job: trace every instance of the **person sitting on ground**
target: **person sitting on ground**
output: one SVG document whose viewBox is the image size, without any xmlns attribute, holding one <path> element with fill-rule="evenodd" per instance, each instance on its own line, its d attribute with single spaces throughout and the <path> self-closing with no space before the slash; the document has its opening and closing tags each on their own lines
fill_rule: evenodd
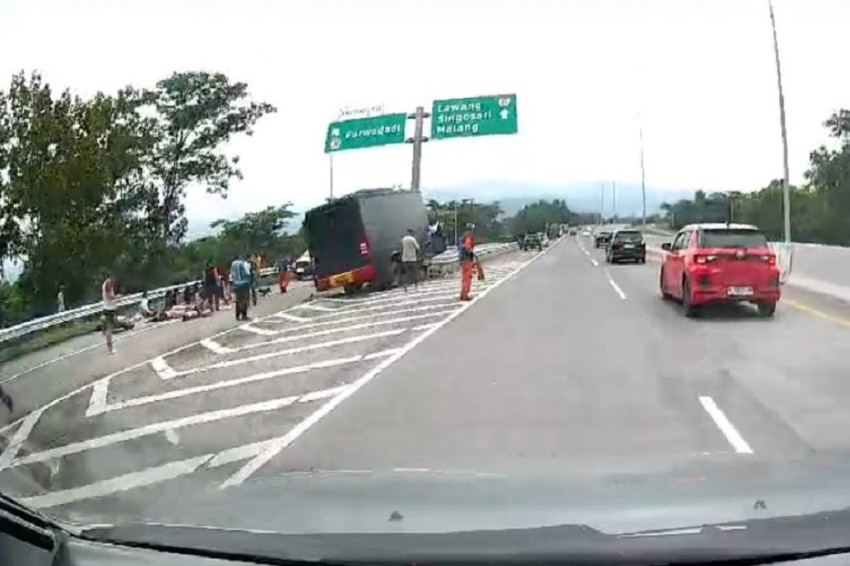
<svg viewBox="0 0 850 566">
<path fill-rule="evenodd" d="M 139 305 L 139 313 L 144 319 L 148 319 L 153 317 L 157 314 L 150 306 L 147 291 L 143 291 L 141 299 Z"/>
</svg>

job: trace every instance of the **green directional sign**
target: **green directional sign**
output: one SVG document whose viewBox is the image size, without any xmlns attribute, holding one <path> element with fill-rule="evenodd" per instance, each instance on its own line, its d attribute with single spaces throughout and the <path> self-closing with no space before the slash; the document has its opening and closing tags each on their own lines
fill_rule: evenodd
<svg viewBox="0 0 850 566">
<path fill-rule="evenodd" d="M 405 139 L 405 128 L 407 120 L 407 113 L 396 113 L 329 123 L 327 131 L 325 149 L 326 153 L 404 143 Z"/>
<path fill-rule="evenodd" d="M 448 138 L 514 134 L 518 131 L 517 108 L 517 99 L 515 94 L 498 95 L 434 101 L 432 109 L 431 139 L 443 139 Z"/>
</svg>

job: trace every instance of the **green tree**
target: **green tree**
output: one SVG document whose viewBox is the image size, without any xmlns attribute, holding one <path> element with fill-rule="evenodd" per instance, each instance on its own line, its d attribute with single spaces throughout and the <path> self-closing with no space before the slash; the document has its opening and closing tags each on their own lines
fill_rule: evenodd
<svg viewBox="0 0 850 566">
<path fill-rule="evenodd" d="M 152 183 L 146 195 L 146 206 L 149 234 L 158 245 L 178 244 L 185 235 L 186 227 L 184 201 L 186 188 L 191 184 L 202 184 L 209 193 L 226 197 L 231 179 L 242 177 L 238 156 L 228 157 L 221 147 L 238 133 L 253 134 L 252 128 L 262 116 L 277 111 L 271 104 L 250 100 L 246 83 L 233 83 L 224 74 L 201 72 L 176 73 L 156 84 L 156 88 L 143 94 L 145 101 L 153 105 L 155 112 L 155 144 L 150 157 Z"/>
</svg>

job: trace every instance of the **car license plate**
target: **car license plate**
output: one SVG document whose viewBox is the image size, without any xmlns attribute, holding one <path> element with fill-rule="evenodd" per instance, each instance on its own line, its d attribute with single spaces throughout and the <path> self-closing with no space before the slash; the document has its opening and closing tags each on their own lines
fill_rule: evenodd
<svg viewBox="0 0 850 566">
<path fill-rule="evenodd" d="M 732 287 L 728 287 L 728 295 L 733 296 L 749 296 L 753 294 L 753 287 Z"/>
<path fill-rule="evenodd" d="M 625 244 L 624 247 L 628 249 L 630 249 L 634 248 L 634 245 L 632 244 Z"/>
</svg>

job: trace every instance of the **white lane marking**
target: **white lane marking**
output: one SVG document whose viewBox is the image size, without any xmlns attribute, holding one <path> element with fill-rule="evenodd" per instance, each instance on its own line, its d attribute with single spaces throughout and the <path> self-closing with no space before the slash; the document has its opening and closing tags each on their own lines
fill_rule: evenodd
<svg viewBox="0 0 850 566">
<path fill-rule="evenodd" d="M 621 299 L 625 300 L 627 298 L 624 292 L 623 291 L 615 281 L 608 274 L 607 279 L 609 283 Z"/>
<path fill-rule="evenodd" d="M 225 354 L 232 353 L 234 350 L 230 348 L 223 346 L 217 342 L 211 339 L 205 339 L 200 342 L 200 345 L 208 349 L 216 354 Z"/>
<path fill-rule="evenodd" d="M 754 454 L 753 450 L 740 433 L 710 396 L 699 396 L 699 400 L 704 409 L 709 415 L 720 430 L 737 453 L 748 454 Z"/>
<path fill-rule="evenodd" d="M 265 336 L 271 336 L 277 334 L 277 332 L 256 327 L 249 323 L 238 326 L 241 330 Z"/>
<path fill-rule="evenodd" d="M 97 482 L 80 487 L 47 493 L 42 495 L 27 497 L 19 499 L 23 504 L 33 508 L 47 508 L 92 498 L 104 496 L 177 478 L 194 472 L 210 459 L 213 455 L 204 455 L 155 467 Z"/>
<path fill-rule="evenodd" d="M 27 455 L 12 462 L 10 467 L 30 464 L 67 456 L 98 448 L 105 447 L 135 439 L 185 427 L 214 422 L 229 418 L 238 417 L 256 413 L 274 411 L 291 405 L 299 401 L 304 395 L 299 395 L 268 400 L 226 409 L 216 410 L 162 422 L 154 423 L 140 427 L 72 443 Z M 310 401 L 333 396 L 340 394 L 340 387 L 310 393 Z"/>
<path fill-rule="evenodd" d="M 554 246 L 540 252 L 505 276 L 497 280 L 487 289 L 475 295 L 471 301 L 466 302 L 459 308 L 399 349 L 397 353 L 385 359 L 374 368 L 354 382 L 340 394 L 332 398 L 300 422 L 291 430 L 272 443 L 258 455 L 253 458 L 221 484 L 220 489 L 224 489 L 241 484 L 262 467 L 348 398 L 429 337 L 470 308 L 489 293 L 554 248 Z"/>
<path fill-rule="evenodd" d="M 395 353 L 396 348 L 364 355 L 358 355 L 342 358 L 321 361 L 310 364 L 280 369 L 198 386 L 174 390 L 163 393 L 129 399 L 106 405 L 102 408 L 101 413 L 121 410 L 132 407 L 204 393 L 215 390 L 233 387 L 264 380 L 291 375 L 306 373 L 313 370 L 330 368 L 391 355 Z"/>
<path fill-rule="evenodd" d="M 274 351 L 247 357 L 218 362 L 205 366 L 194 367 L 186 370 L 174 372 L 172 378 L 182 377 L 217 369 L 221 369 L 254 362 L 311 351 L 386 337 L 396 336 L 409 331 L 409 327 L 389 330 L 377 333 L 354 336 L 330 341 L 313 343 L 298 347 Z"/>
<path fill-rule="evenodd" d="M 327 307 L 310 303 L 304 303 L 298 306 L 299 309 L 314 310 L 324 312 L 333 312 L 337 310 L 337 309 L 331 307 Z"/>
<path fill-rule="evenodd" d="M 162 356 L 153 359 L 150 364 L 152 368 L 161 379 L 166 380 L 170 379 L 176 376 L 177 372 L 170 366 Z"/>
<path fill-rule="evenodd" d="M 175 446 L 179 445 L 179 436 L 177 432 L 172 429 L 169 429 L 164 432 L 165 437 L 168 442 Z"/>
<path fill-rule="evenodd" d="M 308 322 L 312 319 L 298 316 L 284 312 L 281 312 L 276 315 L 277 318 L 281 318 L 289 321 L 301 323 Z"/>
<path fill-rule="evenodd" d="M 0 384 L 4 384 L 8 382 L 57 362 L 65 360 L 73 356 L 103 347 L 103 343 L 99 341 L 97 343 L 86 347 L 75 350 L 51 359 L 47 360 L 11 376 L 1 379 Z M 179 321 L 175 320 L 170 320 L 164 322 L 149 326 L 144 327 L 126 334 L 120 334 L 115 337 L 115 343 L 123 341 L 132 337 Z"/>
<path fill-rule="evenodd" d="M 599 265 L 597 260 L 595 259 L 591 259 L 591 261 L 594 267 L 598 267 Z"/>
<path fill-rule="evenodd" d="M 10 467 L 22 445 L 25 443 L 42 414 L 44 409 L 30 412 L 26 417 L 10 440 L 5 450 L 0 455 L 0 470 Z"/>
<path fill-rule="evenodd" d="M 406 323 L 411 321 L 437 317 L 450 314 L 463 305 L 450 306 L 448 310 L 444 310 L 385 320 L 379 320 L 372 322 L 332 328 L 304 334 L 290 334 L 271 340 L 265 342 L 245 345 L 235 349 L 237 352 L 269 345 L 293 341 L 303 340 L 336 333 L 347 332 L 380 326 Z M 318 324 L 314 325 L 306 325 L 310 328 L 320 326 L 324 326 L 324 324 Z M 284 334 L 286 331 L 280 331 L 276 334 Z M 359 321 L 363 317 L 358 317 L 354 319 Z M 306 328 L 300 326 L 299 330 Z"/>
<path fill-rule="evenodd" d="M 147 366 L 152 362 L 149 358 L 126 367 L 94 381 L 83 385 L 42 405 L 38 410 L 40 414 L 62 402 L 88 389 L 93 389 L 93 395 L 97 393 L 105 395 L 109 382 L 113 378 L 139 368 Z M 193 341 L 163 353 L 160 357 L 170 356 L 189 349 L 199 344 L 199 341 Z M 0 435 L 4 434 L 23 421 L 28 416 L 23 416 L 0 427 Z M 235 332 L 239 327 L 228 328 L 212 335 L 208 339 L 214 339 Z M 97 399 L 93 399 L 89 405 L 96 405 L 101 402 Z M 169 322 L 158 324 L 161 326 Z M 289 307 L 288 311 L 295 307 Z"/>
<path fill-rule="evenodd" d="M 95 383 L 92 388 L 92 393 L 90 397 L 89 404 L 86 410 L 85 416 L 88 418 L 101 413 L 105 410 L 107 403 L 108 390 L 111 382 L 111 376 L 109 376 L 96 382 Z"/>
<path fill-rule="evenodd" d="M 334 322 L 357 320 L 369 317 L 415 311 L 415 309 L 382 310 L 387 308 L 385 305 L 341 309 L 336 313 L 323 315 L 310 319 L 303 319 L 309 323 L 315 323 L 330 324 Z M 433 295 L 423 298 L 414 297 L 410 300 L 404 301 L 394 301 L 391 307 L 398 307 L 414 305 L 419 305 L 432 302 L 457 303 L 458 290 L 452 291 Z M 353 313 L 363 313 L 375 311 L 375 315 L 359 316 L 347 316 L 344 318 L 337 318 L 343 315 L 350 315 Z M 437 308 L 442 305 L 420 307 L 418 310 L 426 310 L 430 308 Z M 305 328 L 302 326 L 294 329 Z M 278 321 L 266 321 L 272 323 Z"/>
</svg>

